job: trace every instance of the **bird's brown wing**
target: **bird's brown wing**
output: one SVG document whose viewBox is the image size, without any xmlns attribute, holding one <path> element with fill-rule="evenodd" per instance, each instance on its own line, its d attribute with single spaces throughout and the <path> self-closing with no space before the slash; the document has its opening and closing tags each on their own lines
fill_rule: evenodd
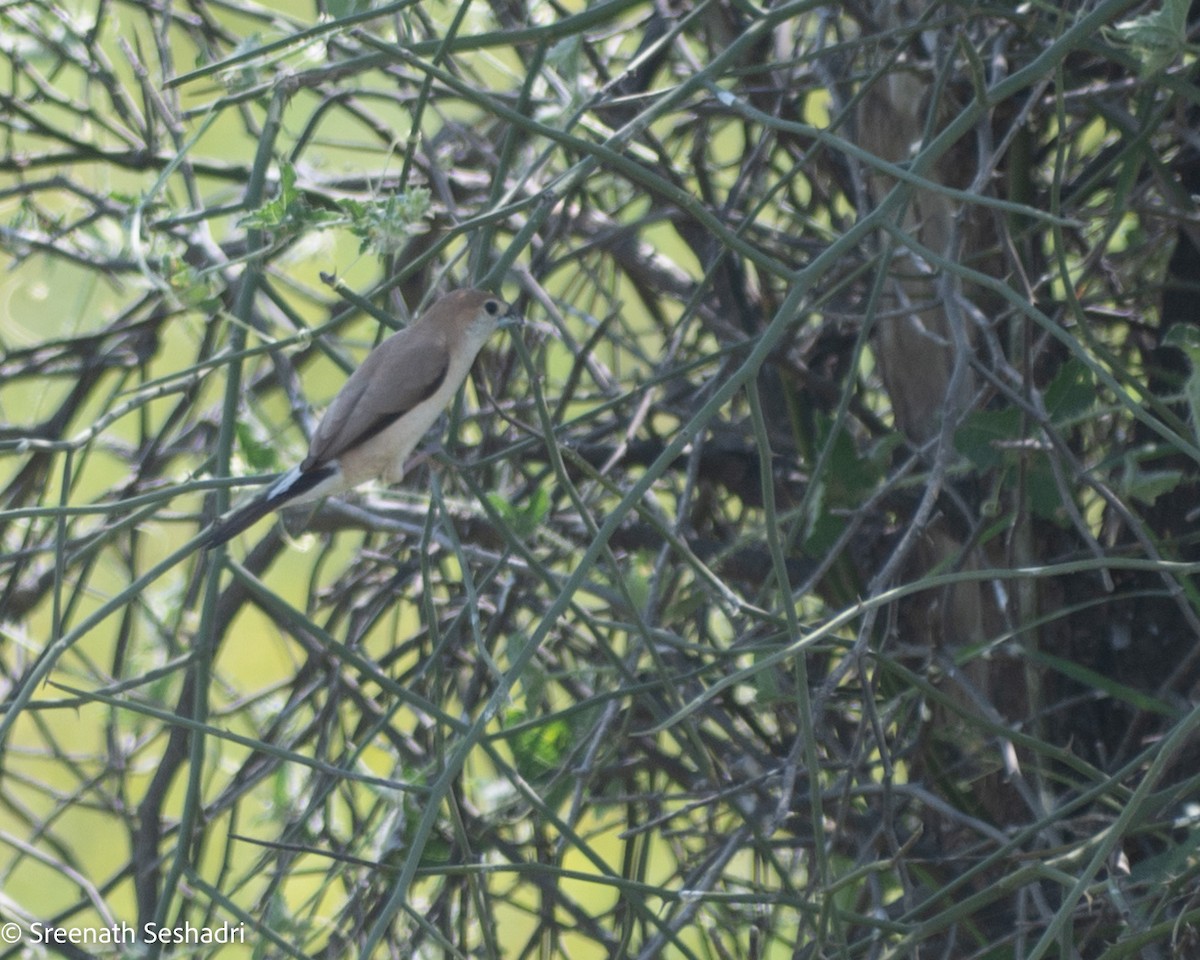
<svg viewBox="0 0 1200 960">
<path fill-rule="evenodd" d="M 436 392 L 444 380 L 449 366 L 449 352 L 442 336 L 426 324 L 418 324 L 393 335 L 373 350 L 348 380 L 331 404 L 312 438 L 308 455 L 300 468 L 307 470 L 336 459 L 379 433 Z"/>
</svg>

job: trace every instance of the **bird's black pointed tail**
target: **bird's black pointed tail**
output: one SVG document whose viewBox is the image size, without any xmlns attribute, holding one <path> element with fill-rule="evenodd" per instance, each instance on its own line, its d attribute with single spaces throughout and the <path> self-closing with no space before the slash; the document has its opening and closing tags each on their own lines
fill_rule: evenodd
<svg viewBox="0 0 1200 960">
<path fill-rule="evenodd" d="M 272 486 L 267 494 L 233 511 L 217 521 L 210 527 L 201 544 L 204 550 L 211 549 L 227 542 L 271 512 L 308 492 L 337 472 L 337 467 L 331 463 L 323 466 L 300 473 L 295 480 L 272 495 L 278 484 Z"/>
</svg>

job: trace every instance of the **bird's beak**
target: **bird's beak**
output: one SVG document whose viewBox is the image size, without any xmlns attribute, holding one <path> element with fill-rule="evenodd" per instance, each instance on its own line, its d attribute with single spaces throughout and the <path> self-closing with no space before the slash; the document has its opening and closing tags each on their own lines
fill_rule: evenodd
<svg viewBox="0 0 1200 960">
<path fill-rule="evenodd" d="M 499 329 L 512 328 L 518 326 L 524 323 L 524 319 L 521 315 L 510 309 L 509 313 L 501 319 L 498 325 Z"/>
</svg>

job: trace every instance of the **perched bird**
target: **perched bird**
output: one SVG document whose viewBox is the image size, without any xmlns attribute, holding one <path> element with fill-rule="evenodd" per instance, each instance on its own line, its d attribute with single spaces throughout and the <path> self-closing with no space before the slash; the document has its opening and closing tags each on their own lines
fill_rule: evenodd
<svg viewBox="0 0 1200 960">
<path fill-rule="evenodd" d="M 207 549 L 226 542 L 270 512 L 284 506 L 313 502 L 381 477 L 390 484 L 402 480 L 407 457 L 461 387 L 482 345 L 504 320 L 515 320 L 510 305 L 490 293 L 463 288 L 437 301 L 419 319 L 379 344 L 353 373 L 332 402 L 312 437 L 307 457 L 273 483 L 262 496 L 222 518 L 211 527 L 202 544 Z"/>
</svg>

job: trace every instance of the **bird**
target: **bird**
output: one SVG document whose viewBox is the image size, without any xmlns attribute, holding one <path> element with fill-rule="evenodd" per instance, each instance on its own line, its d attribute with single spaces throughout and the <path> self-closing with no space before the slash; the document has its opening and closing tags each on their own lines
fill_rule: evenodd
<svg viewBox="0 0 1200 960">
<path fill-rule="evenodd" d="M 280 476 L 261 496 L 216 521 L 201 538 L 205 550 L 225 543 L 271 512 L 282 507 L 314 502 L 379 478 L 390 484 L 401 481 L 407 458 L 460 388 L 482 346 L 498 327 L 518 321 L 511 306 L 502 299 L 477 289 L 460 289 L 443 296 L 409 326 L 384 340 L 369 353 L 332 401 L 311 438 L 308 453 L 302 462 Z"/>
</svg>

